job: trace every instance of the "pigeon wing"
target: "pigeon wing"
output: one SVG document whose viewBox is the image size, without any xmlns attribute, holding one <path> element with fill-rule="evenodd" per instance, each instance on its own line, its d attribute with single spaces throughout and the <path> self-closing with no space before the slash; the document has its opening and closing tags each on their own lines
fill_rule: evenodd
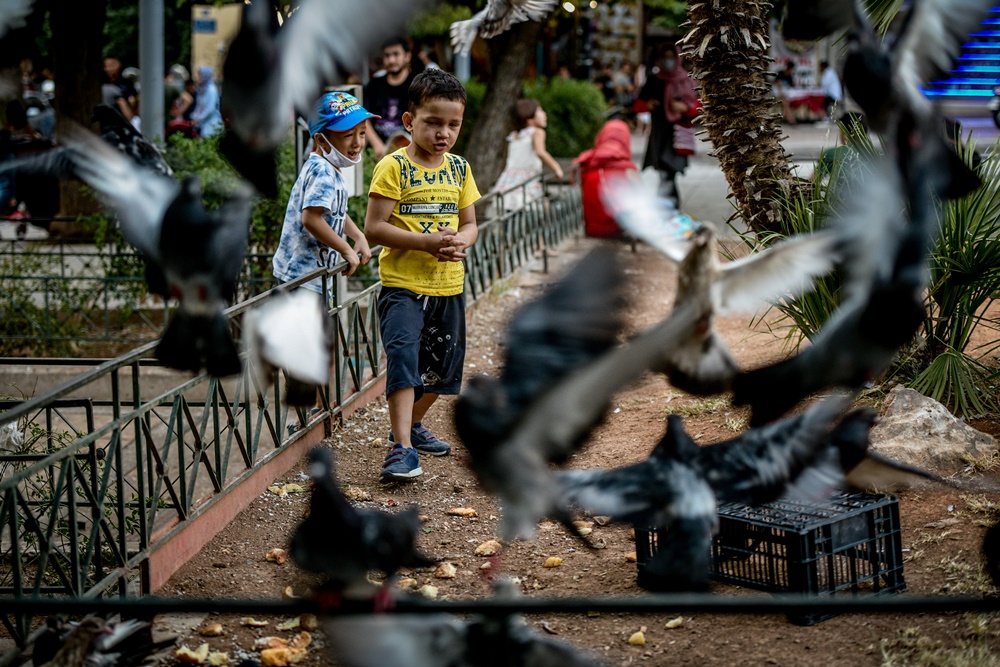
<svg viewBox="0 0 1000 667">
<path fill-rule="evenodd" d="M 602 248 L 589 253 L 571 271 L 540 298 L 522 306 L 513 317 L 506 334 L 506 363 L 502 379 L 510 406 L 515 412 L 522 409 L 561 378 L 603 354 L 616 344 L 623 328 L 624 282 L 620 264 L 614 251 Z"/>
<path fill-rule="evenodd" d="M 920 0 L 915 2 L 902 31 L 892 49 L 894 88 L 906 99 L 909 108 L 931 111 L 931 102 L 923 95 L 921 87 L 925 84 L 945 76 L 953 69 L 962 44 L 967 40 L 969 33 L 975 30 L 995 3 L 990 0 Z"/>
<path fill-rule="evenodd" d="M 62 140 L 65 151 L 53 158 L 70 167 L 72 174 L 81 179 L 94 190 L 100 200 L 116 212 L 124 238 L 140 252 L 157 262 L 159 255 L 158 247 L 163 216 L 180 189 L 177 182 L 141 166 L 87 130 L 71 124 L 63 132 Z"/>
<path fill-rule="evenodd" d="M 656 195 L 655 186 L 646 182 L 624 177 L 608 177 L 602 192 L 604 203 L 623 230 L 659 251 L 675 262 L 681 263 L 687 255 L 690 248 L 689 238 L 695 224 L 686 216 L 678 216 L 676 210 L 669 201 Z"/>
<path fill-rule="evenodd" d="M 6 0 L 0 4 L 0 37 L 3 37 L 8 31 L 17 29 L 25 26 L 32 11 L 34 0 Z"/>
<path fill-rule="evenodd" d="M 489 8 L 482 10 L 474 15 L 470 19 L 453 22 L 450 27 L 450 36 L 452 45 L 456 53 L 463 55 L 468 55 L 479 31 L 480 26 Z"/>
<path fill-rule="evenodd" d="M 302 382 L 318 385 L 326 384 L 329 379 L 331 354 L 326 326 L 329 319 L 323 308 L 322 297 L 316 293 L 306 289 L 300 289 L 288 294 L 275 294 L 254 313 L 249 339 L 257 341 L 257 355 L 272 366 L 282 369 L 291 377 Z"/>
<path fill-rule="evenodd" d="M 332 2 L 321 0 L 308 0 L 286 21 L 279 32 L 281 80 L 283 84 L 283 98 L 288 100 L 292 108 L 300 111 L 309 110 L 325 84 L 335 83 L 338 65 L 353 68 L 359 63 L 362 55 L 377 49 L 386 36 L 398 32 L 416 11 L 427 4 L 429 0 L 367 0 L 363 2 Z"/>
<path fill-rule="evenodd" d="M 795 296 L 808 290 L 816 277 L 829 272 L 838 260 L 839 237 L 828 230 L 811 234 L 795 236 L 775 244 L 767 249 L 722 265 L 720 277 L 713 286 L 717 311 L 721 314 L 747 310 L 754 311 L 764 302 L 781 297 Z"/>
</svg>

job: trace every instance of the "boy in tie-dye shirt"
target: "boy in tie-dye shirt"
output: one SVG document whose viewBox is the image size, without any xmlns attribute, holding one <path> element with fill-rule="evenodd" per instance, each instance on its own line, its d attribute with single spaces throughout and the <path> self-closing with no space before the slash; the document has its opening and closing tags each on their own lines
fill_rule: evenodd
<svg viewBox="0 0 1000 667">
<path fill-rule="evenodd" d="M 361 161 L 366 139 L 366 119 L 378 117 L 365 110 L 354 96 L 341 92 L 325 93 L 318 101 L 309 124 L 314 144 L 313 151 L 304 164 L 290 194 L 278 247 L 272 261 L 274 276 L 283 282 L 292 281 L 321 267 L 332 267 L 343 258 L 349 265 L 345 275 L 351 276 L 359 265 L 368 261 L 371 255 L 367 239 L 347 213 L 348 188 L 341 169 L 352 167 Z M 322 280 L 318 277 L 303 284 L 305 288 L 322 293 Z M 345 235 L 354 241 L 354 248 L 344 239 Z"/>
</svg>

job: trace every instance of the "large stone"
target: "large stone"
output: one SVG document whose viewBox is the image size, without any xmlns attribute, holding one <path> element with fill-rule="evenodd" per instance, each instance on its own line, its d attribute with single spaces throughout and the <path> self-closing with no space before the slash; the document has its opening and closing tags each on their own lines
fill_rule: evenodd
<svg viewBox="0 0 1000 667">
<path fill-rule="evenodd" d="M 994 454 L 997 450 L 997 442 L 991 435 L 976 430 L 954 417 L 942 404 L 911 389 L 898 385 L 890 391 L 878 422 L 871 432 L 872 449 L 878 453 L 898 461 L 931 470 L 943 475 L 950 475 L 966 467 L 968 461 Z"/>
</svg>

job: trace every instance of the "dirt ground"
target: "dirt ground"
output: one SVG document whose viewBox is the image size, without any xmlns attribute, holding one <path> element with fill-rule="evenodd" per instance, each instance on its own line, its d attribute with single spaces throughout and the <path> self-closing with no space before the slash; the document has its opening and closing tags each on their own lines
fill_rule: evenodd
<svg viewBox="0 0 1000 667">
<path fill-rule="evenodd" d="M 839 616 L 808 627 L 795 626 L 782 616 L 580 614 L 529 616 L 531 625 L 590 651 L 605 664 L 762 665 L 1000 664 L 1000 616 L 944 615 Z M 452 455 L 443 458 L 421 457 L 425 475 L 410 483 L 381 487 L 376 481 L 385 450 L 389 423 L 384 399 L 369 405 L 340 428 L 328 443 L 334 448 L 341 482 L 368 494 L 363 507 L 395 508 L 418 502 L 427 519 L 420 539 L 423 551 L 458 568 L 454 579 L 435 579 L 433 568 L 411 574 L 419 583 L 437 586 L 441 600 L 488 596 L 489 584 L 481 574 L 485 558 L 474 556 L 475 546 L 496 537 L 499 513 L 496 501 L 478 488 L 451 422 L 453 400 L 442 399 L 425 421 L 434 432 L 455 445 Z M 193 597 L 278 598 L 289 585 L 299 594 L 312 582 L 289 561 L 281 565 L 264 560 L 268 549 L 285 546 L 308 506 L 309 493 L 278 496 L 266 492 L 172 577 L 160 595 Z M 950 593 L 995 594 L 981 570 L 979 547 L 984 526 L 993 520 L 991 499 L 946 488 L 899 494 L 907 594 Z M 612 413 L 570 465 L 574 467 L 614 467 L 642 460 L 662 434 L 667 413 L 684 414 L 686 430 L 701 444 L 731 438 L 745 427 L 747 414 L 724 399 L 695 398 L 670 387 L 662 376 L 649 375 L 616 397 Z M 560 527 L 544 522 L 535 541 L 509 544 L 499 569 L 520 579 L 525 596 L 643 595 L 636 583 L 636 564 L 627 558 L 636 549 L 626 526 L 595 526 L 591 538 L 605 542 L 604 550 L 586 551 Z M 536 265 L 476 306 L 471 316 L 465 375 L 495 372 L 502 364 L 501 334 L 511 313 L 592 246 L 593 241 L 579 240 L 565 243 L 547 275 Z M 619 250 L 628 262 L 630 334 L 661 320 L 670 310 L 676 271 L 652 250 L 641 245 L 634 254 L 624 245 Z M 188 624 L 221 623 L 226 634 L 208 639 L 181 629 L 181 643 L 193 648 L 203 641 L 237 659 L 256 656 L 250 649 L 256 636 L 294 634 L 273 629 L 283 619 L 270 617 L 268 628 L 241 628 L 238 617 L 189 618 Z M 743 366 L 758 366 L 778 359 L 785 353 L 779 336 L 749 330 L 749 317 L 722 320 L 718 326 Z M 767 595 L 716 582 L 711 589 L 721 595 Z M 303 461 L 274 483 L 305 483 Z M 978 421 L 972 425 L 997 435 L 1000 424 L 996 419 Z M 472 506 L 478 517 L 448 516 L 447 509 Z M 316 649 L 302 665 L 328 664 L 330 659 Z M 645 646 L 629 645 L 628 638 L 644 626 Z M 550 555 L 563 558 L 560 567 L 543 567 Z M 667 629 L 667 621 L 683 616 L 680 626 Z M 180 630 L 182 619 L 170 619 Z"/>
</svg>

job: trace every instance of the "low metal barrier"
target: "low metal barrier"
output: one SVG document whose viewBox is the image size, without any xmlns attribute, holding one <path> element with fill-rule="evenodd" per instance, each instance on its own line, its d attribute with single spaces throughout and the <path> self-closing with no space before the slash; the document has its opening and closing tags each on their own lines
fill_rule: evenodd
<svg viewBox="0 0 1000 667">
<path fill-rule="evenodd" d="M 284 380 L 280 375 L 273 387 L 260 386 L 251 367 L 236 379 L 219 380 L 203 374 L 193 377 L 167 369 L 152 359 L 155 340 L 113 359 L 0 358 L 0 375 L 4 366 L 83 367 L 77 376 L 40 396 L 0 403 L 0 518 L 0 620 L 20 646 L 28 640 L 31 616 L 14 612 L 8 601 L 147 595 L 181 563 L 161 564 L 171 540 L 261 469 L 287 453 L 302 455 L 294 446 L 319 440 L 347 409 L 369 398 L 385 373 L 376 310 L 378 283 L 348 297 L 339 297 L 330 312 L 336 332 L 330 385 L 321 389 L 321 411 L 315 415 L 291 414 L 280 401 Z M 543 238 L 550 246 L 582 230 L 579 188 L 553 189 L 545 200 L 480 224 L 480 239 L 467 258 L 467 292 L 474 301 L 533 256 Z M 271 296 L 269 290 L 228 308 L 225 314 L 237 338 L 244 314 Z M 328 294 L 341 281 L 345 263 L 329 269 L 320 269 L 287 285 L 290 289 L 319 276 Z M 286 426 L 295 419 L 308 423 L 289 436 Z"/>
</svg>

